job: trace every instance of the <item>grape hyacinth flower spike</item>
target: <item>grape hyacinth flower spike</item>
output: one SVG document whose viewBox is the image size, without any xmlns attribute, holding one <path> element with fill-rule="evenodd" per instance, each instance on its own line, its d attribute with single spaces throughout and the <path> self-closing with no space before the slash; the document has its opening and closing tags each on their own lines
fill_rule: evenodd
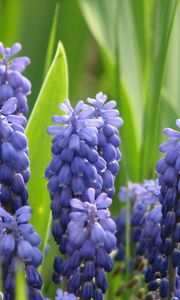
<svg viewBox="0 0 180 300">
<path fill-rule="evenodd" d="M 66 250 L 67 236 L 67 226 L 69 222 L 69 214 L 71 210 L 70 203 L 70 199 L 73 197 L 80 197 L 82 200 L 86 195 L 88 187 L 96 187 L 96 194 L 100 194 L 102 187 L 102 178 L 98 173 L 95 164 L 100 158 L 97 151 L 97 139 L 98 127 L 102 124 L 102 120 L 98 119 L 88 119 L 89 115 L 92 110 L 91 108 L 82 109 L 83 105 L 83 101 L 79 101 L 74 109 L 72 107 L 68 99 L 58 107 L 63 110 L 67 115 L 61 116 L 54 116 L 53 120 L 57 125 L 48 127 L 48 133 L 56 136 L 52 139 L 52 148 L 53 158 L 46 170 L 46 176 L 48 180 L 48 187 L 51 198 L 51 205 L 53 220 L 52 232 L 55 240 L 60 246 L 61 253 L 65 254 Z M 58 281 L 57 277 L 54 273 L 53 280 Z"/>
<path fill-rule="evenodd" d="M 36 269 L 42 262 L 42 254 L 38 248 L 40 241 L 40 237 L 35 231 L 32 225 L 28 224 L 28 222 L 31 218 L 31 210 L 30 206 L 24 206 L 16 210 L 14 217 L 8 213 L 2 208 L 0 206 L 0 261 L 2 269 L 3 300 L 15 299 L 15 273 L 18 266 L 19 261 L 24 264 L 24 269 L 26 274 L 28 291 L 29 297 L 30 300 L 43 300 L 40 290 L 42 285 L 42 281 L 40 276 Z"/>
<path fill-rule="evenodd" d="M 22 115 L 27 112 L 27 105 L 26 96 L 30 91 L 30 84 L 28 80 L 21 75 L 21 73 L 29 62 L 28 58 L 12 58 L 21 48 L 19 44 L 15 44 L 12 48 L 5 48 L 0 42 L 0 261 L 2 277 L 3 295 L 4 300 L 15 300 L 15 274 L 19 261 L 23 264 L 26 275 L 29 298 L 31 300 L 42 300 L 43 298 L 40 291 L 42 283 L 41 277 L 36 269 L 42 262 L 42 254 L 38 248 L 40 242 L 40 238 L 32 226 L 28 222 L 31 218 L 31 209 L 28 203 L 28 194 L 26 184 L 30 175 L 27 139 L 24 133 L 24 128 L 26 124 L 26 118 Z"/>
<path fill-rule="evenodd" d="M 157 206 L 159 202 L 158 203 L 159 198 L 160 190 L 159 184 L 157 180 L 145 180 L 141 183 L 136 183 L 128 182 L 127 187 L 121 187 L 119 193 L 119 200 L 123 203 L 130 200 L 130 206 L 131 214 L 130 212 L 131 217 L 129 221 L 129 226 L 131 226 L 131 242 L 133 245 L 133 251 L 135 254 L 135 248 L 138 255 L 142 255 L 146 252 L 146 247 L 144 239 L 145 230 L 148 211 L 150 207 L 153 208 Z M 120 212 L 119 216 L 115 217 L 115 221 L 117 226 L 117 232 L 116 234 L 118 247 L 118 251 L 116 257 L 117 260 L 123 261 L 125 258 L 126 226 L 127 222 L 126 220 L 127 216 L 126 215 L 126 207 L 123 207 Z"/>
<path fill-rule="evenodd" d="M 27 204 L 28 199 L 28 195 L 26 185 L 30 175 L 28 154 L 28 150 L 27 139 L 24 133 L 24 126 L 26 119 L 21 115 L 13 115 L 17 107 L 17 98 L 11 98 L 3 105 L 0 111 L 0 202 L 3 207 L 14 213 L 16 209 L 22 206 Z"/>
<path fill-rule="evenodd" d="M 105 272 L 109 272 L 112 268 L 113 264 L 109 254 L 116 246 L 116 239 L 114 235 L 116 228 L 114 221 L 110 219 L 110 214 L 107 207 L 111 204 L 111 200 L 106 193 L 102 193 L 104 181 L 104 173 L 106 172 L 107 164 L 105 160 L 98 151 L 98 133 L 104 122 L 101 116 L 95 116 L 93 107 L 89 105 L 85 105 L 83 101 L 79 101 L 73 110 L 69 100 L 65 100 L 59 107 L 67 114 L 63 116 L 54 116 L 53 121 L 59 125 L 48 127 L 48 133 L 55 136 L 52 141 L 52 146 L 53 158 L 46 170 L 46 176 L 48 180 L 48 187 L 51 198 L 51 205 L 53 220 L 52 233 L 59 247 L 60 252 L 65 255 L 66 259 L 59 257 L 55 257 L 53 279 L 55 283 L 61 283 L 61 276 L 65 276 L 68 280 L 68 291 L 85 300 L 92 298 L 96 300 L 102 299 L 102 294 L 106 291 L 107 285 Z M 82 223 L 78 224 L 77 215 L 82 219 Z"/>
<path fill-rule="evenodd" d="M 21 46 L 19 43 L 15 43 L 11 48 L 5 48 L 1 42 L 0 45 L 0 109 L 6 101 L 13 97 L 17 98 L 17 103 L 16 114 L 26 114 L 28 111 L 27 99 L 27 95 L 31 93 L 31 83 L 27 78 L 22 75 L 22 73 L 25 69 L 27 65 L 29 65 L 30 61 L 28 57 L 18 57 L 14 58 L 14 54 L 15 55 L 21 50 Z"/>
<path fill-rule="evenodd" d="M 103 121 L 102 125 L 98 128 L 98 150 L 97 150 L 101 157 L 105 160 L 106 164 L 105 170 L 100 170 L 99 174 L 102 176 L 103 182 L 103 191 L 107 193 L 111 198 L 115 192 L 114 183 L 115 177 L 118 173 L 119 169 L 119 163 L 118 163 L 121 159 L 121 153 L 119 149 L 120 139 L 118 133 L 118 128 L 123 125 L 123 121 L 119 114 L 119 112 L 116 108 L 115 110 L 116 102 L 115 100 L 107 101 L 107 96 L 101 92 L 98 92 L 95 99 L 89 98 L 87 100 L 90 104 L 93 110 L 91 116 L 96 118 L 100 117 Z"/>
<path fill-rule="evenodd" d="M 70 214 L 70 220 L 67 231 L 68 231 L 67 258 L 65 261 L 57 260 L 55 266 L 60 275 L 67 277 L 67 287 L 68 291 L 73 293 L 78 297 L 84 300 L 88 300 L 92 299 L 97 300 L 102 300 L 102 294 L 106 292 L 107 287 L 106 272 L 110 272 L 113 267 L 113 262 L 110 256 L 111 251 L 116 248 L 116 240 L 115 236 L 116 226 L 115 222 L 111 219 L 108 207 L 112 201 L 105 193 L 101 193 L 96 199 L 95 195 L 95 191 L 93 188 L 89 188 L 87 192 L 87 197 L 85 202 L 73 197 L 70 201 L 72 211 Z"/>
<path fill-rule="evenodd" d="M 162 207 L 162 213 L 160 233 L 160 237 L 156 246 L 156 271 L 160 271 L 160 276 L 157 280 L 152 272 L 151 281 L 149 285 L 149 290 L 155 290 L 159 289 L 160 298 L 175 299 L 180 297 L 180 252 L 179 248 L 180 242 L 180 132 L 166 127 L 163 132 L 168 136 L 168 141 L 164 142 L 160 147 L 160 151 L 164 153 L 164 157 L 157 162 L 156 169 L 158 173 L 161 190 L 160 191 L 160 200 Z M 180 129 L 180 121 L 179 119 L 175 122 Z M 157 262 L 160 267 L 160 269 L 157 269 Z"/>
</svg>

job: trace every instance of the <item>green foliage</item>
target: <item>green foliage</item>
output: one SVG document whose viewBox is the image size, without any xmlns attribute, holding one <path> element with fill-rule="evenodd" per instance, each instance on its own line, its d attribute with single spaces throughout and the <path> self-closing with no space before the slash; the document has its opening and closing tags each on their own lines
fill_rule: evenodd
<svg viewBox="0 0 180 300">
<path fill-rule="evenodd" d="M 24 271 L 22 266 L 20 262 L 19 262 L 17 267 L 16 274 L 16 281 L 15 279 L 16 285 L 15 285 L 16 287 L 16 300 L 28 300 L 26 287 L 26 283 Z"/>
<path fill-rule="evenodd" d="M 68 94 L 68 88 L 67 65 L 64 49 L 61 43 L 59 42 L 55 57 L 52 63 L 45 80 L 28 123 L 26 128 L 26 132 L 29 142 L 29 146 L 31 166 L 31 177 L 28 186 L 29 196 L 29 200 L 33 210 L 33 215 L 32 222 L 42 239 L 42 250 L 45 247 L 49 231 L 50 219 L 50 204 L 49 195 L 46 187 L 47 183 L 44 177 L 44 172 L 50 160 L 51 154 L 51 138 L 46 133 L 47 124 L 51 124 L 51 117 L 56 111 L 59 113 L 57 106 Z"/>
<path fill-rule="evenodd" d="M 55 44 L 57 32 L 58 21 L 59 11 L 59 4 L 56 5 L 56 7 L 53 22 L 51 31 L 48 46 L 47 53 L 45 63 L 44 69 L 44 73 L 46 74 L 48 70 L 51 63 L 53 57 Z"/>
<path fill-rule="evenodd" d="M 154 29 L 151 47 L 152 51 L 150 55 L 149 73 L 148 78 L 149 82 L 145 85 L 147 86 L 145 111 L 143 124 L 144 128 L 143 132 L 143 136 L 145 136 L 144 144 L 142 147 L 141 153 L 142 157 L 141 178 L 145 176 L 151 177 L 154 166 L 157 159 L 157 150 L 160 138 L 160 120 L 161 122 L 160 113 L 160 98 L 162 87 L 162 83 L 169 42 L 171 32 L 178 1 L 159 1 L 155 3 L 155 7 L 153 12 L 154 20 Z M 148 160 L 152 153 L 153 153 L 151 162 Z"/>
</svg>

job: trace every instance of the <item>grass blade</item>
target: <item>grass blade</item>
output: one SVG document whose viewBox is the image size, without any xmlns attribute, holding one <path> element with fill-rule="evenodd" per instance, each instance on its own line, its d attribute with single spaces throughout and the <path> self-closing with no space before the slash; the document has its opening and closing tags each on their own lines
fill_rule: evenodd
<svg viewBox="0 0 180 300">
<path fill-rule="evenodd" d="M 147 91 L 145 112 L 144 119 L 144 135 L 144 141 L 143 146 L 141 150 L 142 157 L 141 172 L 141 178 L 151 178 L 154 168 L 155 163 L 157 159 L 157 150 L 159 142 L 160 128 L 160 96 L 163 83 L 162 81 L 164 72 L 167 53 L 172 27 L 177 7 L 179 0 L 171 1 L 165 0 L 167 1 L 160 1 L 156 2 L 154 15 L 155 17 L 154 23 L 155 27 L 154 46 L 154 53 L 152 62 L 152 66 L 148 73 L 151 74 L 149 83 L 149 87 Z"/>
<path fill-rule="evenodd" d="M 16 292 L 16 300 L 28 300 L 27 291 L 25 276 L 22 264 L 19 261 L 18 263 L 16 273 L 16 286 L 15 284 Z"/>
<path fill-rule="evenodd" d="M 29 200 L 33 210 L 32 222 L 42 239 L 42 244 L 41 248 L 44 249 L 49 232 L 50 218 L 51 220 L 49 207 L 50 205 L 49 195 L 46 187 L 47 183 L 44 177 L 44 172 L 47 165 L 50 161 L 51 153 L 51 137 L 47 136 L 46 129 L 51 122 L 51 117 L 56 111 L 59 113 L 57 106 L 62 100 L 68 96 L 68 78 L 66 57 L 63 46 L 59 42 L 55 57 L 52 63 L 45 80 L 36 103 L 26 128 L 26 133 L 29 141 L 29 145 L 31 166 L 31 171 L 32 175 L 28 184 Z"/>
<path fill-rule="evenodd" d="M 56 4 L 56 5 L 54 17 L 52 26 L 49 41 L 47 51 L 46 59 L 44 69 L 44 75 L 46 74 L 48 70 L 53 58 L 55 45 L 56 39 L 57 28 L 58 24 L 59 8 L 59 3 Z"/>
</svg>

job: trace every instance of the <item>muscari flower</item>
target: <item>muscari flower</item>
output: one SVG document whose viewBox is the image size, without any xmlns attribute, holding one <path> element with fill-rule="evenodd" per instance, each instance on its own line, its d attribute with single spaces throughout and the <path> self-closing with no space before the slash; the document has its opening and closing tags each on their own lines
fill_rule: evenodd
<svg viewBox="0 0 180 300">
<path fill-rule="evenodd" d="M 28 224 L 28 222 L 31 218 L 31 210 L 30 206 L 24 206 L 16 210 L 14 217 L 7 212 L 0 206 L 0 262 L 2 269 L 3 298 L 4 300 L 15 299 L 15 273 L 18 266 L 19 261 L 23 263 L 26 276 L 29 299 L 34 300 L 42 300 L 43 298 L 40 291 L 42 285 L 42 281 L 40 275 L 36 269 L 42 262 L 42 254 L 38 248 L 40 241 L 40 237 L 35 231 L 32 225 Z"/>
<path fill-rule="evenodd" d="M 57 125 L 48 127 L 48 133 L 56 136 L 52 140 L 52 149 L 53 157 L 51 162 L 46 171 L 46 176 L 48 180 L 48 188 L 51 198 L 51 207 L 53 218 L 52 232 L 55 240 L 60 246 L 61 253 L 66 253 L 66 244 L 68 240 L 67 233 L 67 228 L 69 221 L 69 215 L 71 210 L 70 201 L 71 197 L 79 197 L 83 201 L 86 197 L 88 187 L 94 187 L 97 195 L 101 192 L 103 182 L 101 177 L 98 173 L 96 166 L 99 165 L 99 168 L 103 168 L 107 164 L 99 155 L 97 151 L 97 141 L 98 127 L 102 124 L 102 119 L 88 119 L 92 109 L 90 108 L 83 109 L 83 102 L 79 101 L 74 110 L 71 106 L 69 100 L 65 100 L 64 103 L 59 106 L 67 115 L 61 116 L 54 116 L 53 121 L 59 125 Z M 59 280 L 55 272 L 53 276 L 53 281 L 58 282 Z"/>
<path fill-rule="evenodd" d="M 26 114 L 28 110 L 27 100 L 27 96 L 31 91 L 31 84 L 29 80 L 25 77 L 22 74 L 26 67 L 30 62 L 29 58 L 25 57 L 18 57 L 14 58 L 14 54 L 15 55 L 21 50 L 21 46 L 19 43 L 15 43 L 11 48 L 5 48 L 1 42 L 0 45 L 0 109 L 6 101 L 13 97 L 17 98 L 17 103 L 16 114 L 23 113 L 21 114 Z"/>
<path fill-rule="evenodd" d="M 144 254 L 146 250 L 146 245 L 144 244 L 145 234 L 147 230 L 147 226 L 149 226 L 147 214 L 150 206 L 151 206 L 151 209 L 158 205 L 158 201 L 160 192 L 160 188 L 157 180 L 144 180 L 142 184 L 128 182 L 127 187 L 121 187 L 119 193 L 119 198 L 121 202 L 125 203 L 125 201 L 130 201 L 130 216 L 131 236 L 131 240 L 134 245 L 134 250 L 136 247 L 137 255 Z M 118 251 L 116 255 L 116 259 L 121 261 L 125 259 L 126 227 L 127 223 L 126 216 L 126 206 L 121 209 L 120 215 L 115 218 L 115 220 L 117 227 L 116 238 L 117 236 Z"/>
<path fill-rule="evenodd" d="M 0 42 L 0 207 L 0 260 L 2 268 L 3 290 L 4 300 L 14 300 L 14 276 L 16 267 L 19 260 L 24 263 L 24 268 L 27 280 L 29 299 L 41 300 L 43 298 L 40 292 L 42 281 L 40 276 L 36 269 L 42 263 L 42 255 L 37 247 L 40 242 L 40 238 L 33 228 L 28 222 L 31 217 L 31 209 L 28 205 L 28 195 L 26 185 L 30 175 L 28 153 L 27 139 L 24 133 L 24 128 L 26 124 L 26 118 L 22 115 L 27 112 L 27 102 L 26 97 L 30 90 L 30 83 L 26 78 L 21 75 L 22 72 L 29 63 L 29 59 L 25 57 L 16 58 L 12 58 L 21 48 L 19 44 L 15 44 L 12 48 L 4 48 Z"/>
<path fill-rule="evenodd" d="M 157 246 L 154 250 L 154 258 L 156 269 L 155 271 L 160 273 L 159 279 L 151 279 L 149 290 L 155 290 L 159 289 L 160 297 L 177 297 L 179 300 L 180 288 L 179 283 L 180 269 L 180 252 L 179 248 L 180 238 L 180 200 L 179 196 L 180 190 L 180 140 L 180 132 L 166 127 L 163 132 L 168 136 L 168 141 L 164 142 L 160 147 L 160 151 L 164 153 L 164 157 L 158 161 L 156 167 L 159 177 L 159 181 L 161 189 L 160 197 L 162 217 L 160 221 L 161 228 L 160 229 L 160 237 Z M 177 126 L 180 127 L 180 121 L 179 118 L 176 122 Z M 152 277 L 155 275 L 153 271 Z"/>
<path fill-rule="evenodd" d="M 98 92 L 95 99 L 89 98 L 87 100 L 90 104 L 93 109 L 91 115 L 91 117 L 99 118 L 100 117 L 103 121 L 102 125 L 98 127 L 98 148 L 97 150 L 100 155 L 106 162 L 106 168 L 99 172 L 103 179 L 103 191 L 107 193 L 111 198 L 115 192 L 114 183 L 115 177 L 118 173 L 119 169 L 119 160 L 121 160 L 121 153 L 119 149 L 120 139 L 118 133 L 118 128 L 123 125 L 123 121 L 119 114 L 119 110 L 115 109 L 116 101 L 112 100 L 107 102 L 107 96 L 101 92 Z"/>
<path fill-rule="evenodd" d="M 2 206 L 12 212 L 15 212 L 17 208 L 27 204 L 28 199 L 28 195 L 26 185 L 30 175 L 28 154 L 28 150 L 27 139 L 24 133 L 24 126 L 26 119 L 21 115 L 13 115 L 17 108 L 17 98 L 11 98 L 3 105 L 0 111 L 0 202 Z"/>
<path fill-rule="evenodd" d="M 87 192 L 87 197 L 85 202 L 73 197 L 70 201 L 72 211 L 70 214 L 70 221 L 67 228 L 68 236 L 67 250 L 66 254 L 68 258 L 63 261 L 60 257 L 55 260 L 55 270 L 61 275 L 67 277 L 67 287 L 68 291 L 73 293 L 78 297 L 84 300 L 88 300 L 92 299 L 97 300 L 102 300 L 102 294 L 106 292 L 107 287 L 106 272 L 110 272 L 113 266 L 113 262 L 110 256 L 111 251 L 116 248 L 116 240 L 115 236 L 116 224 L 111 218 L 108 208 L 112 201 L 105 193 L 101 193 L 96 199 L 94 188 L 89 188 Z"/>
</svg>

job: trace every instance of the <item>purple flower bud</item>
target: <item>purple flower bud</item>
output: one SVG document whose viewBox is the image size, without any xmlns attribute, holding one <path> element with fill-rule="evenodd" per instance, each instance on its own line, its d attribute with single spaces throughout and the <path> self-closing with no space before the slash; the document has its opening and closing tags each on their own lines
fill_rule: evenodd
<svg viewBox="0 0 180 300">
<path fill-rule="evenodd" d="M 82 300 L 90 300 L 92 298 L 93 294 L 93 283 L 91 282 L 85 282 L 83 285 L 81 297 L 82 297 Z"/>
<path fill-rule="evenodd" d="M 164 298 L 168 295 L 169 291 L 169 280 L 165 278 L 164 277 L 161 281 L 160 286 L 160 295 L 163 299 Z"/>
<path fill-rule="evenodd" d="M 159 287 L 160 284 L 158 280 L 154 279 L 156 280 L 153 280 L 149 283 L 148 288 L 149 291 L 156 291 Z"/>
<path fill-rule="evenodd" d="M 12 254 L 15 248 L 15 241 L 13 235 L 9 234 L 10 235 L 5 235 L 1 241 L 0 246 L 1 251 L 5 253 Z"/>
<path fill-rule="evenodd" d="M 77 271 L 69 278 L 68 283 L 68 291 L 75 292 L 79 289 L 82 283 L 82 275 L 80 271 Z"/>
<path fill-rule="evenodd" d="M 104 292 L 105 294 L 107 287 L 107 285 L 106 274 L 103 269 L 102 270 L 101 268 L 97 270 L 96 275 L 96 283 L 97 287 L 101 289 L 103 294 Z"/>
</svg>

